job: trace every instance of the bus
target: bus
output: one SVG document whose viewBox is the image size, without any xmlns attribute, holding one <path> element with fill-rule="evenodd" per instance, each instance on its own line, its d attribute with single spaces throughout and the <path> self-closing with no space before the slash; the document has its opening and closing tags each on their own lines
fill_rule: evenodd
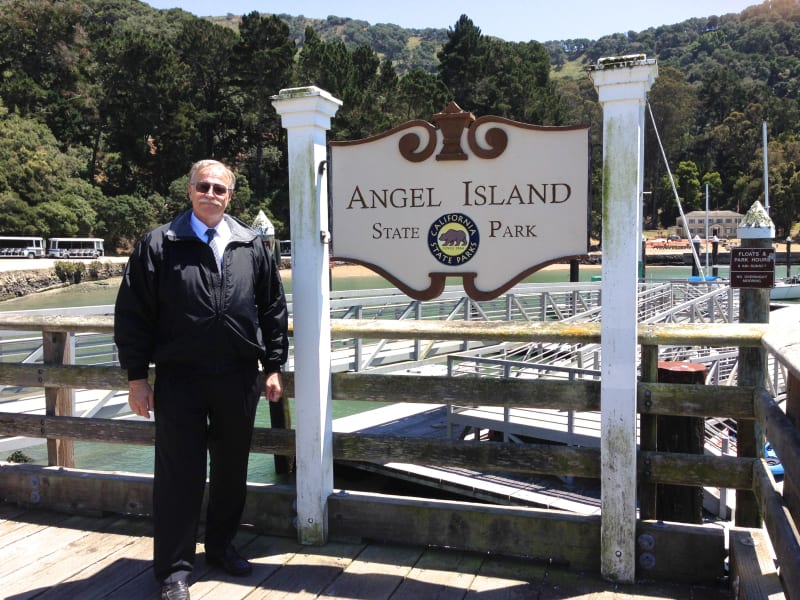
<svg viewBox="0 0 800 600">
<path fill-rule="evenodd" d="M 45 241 L 43 237 L 25 236 L 0 236 L 0 257 L 32 258 L 40 258 L 45 256 Z"/>
<path fill-rule="evenodd" d="M 104 255 L 104 240 L 99 238 L 50 238 L 49 241 L 47 256 L 51 258 L 98 258 Z"/>
</svg>

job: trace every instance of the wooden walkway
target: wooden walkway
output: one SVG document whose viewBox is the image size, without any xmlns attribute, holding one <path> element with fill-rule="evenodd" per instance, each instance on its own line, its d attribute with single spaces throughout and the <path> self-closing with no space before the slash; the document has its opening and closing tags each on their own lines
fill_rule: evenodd
<svg viewBox="0 0 800 600">
<path fill-rule="evenodd" d="M 720 600 L 731 596 L 728 587 L 703 587 L 649 582 L 622 587 L 583 573 L 576 573 L 535 561 L 491 556 L 451 550 L 364 543 L 330 543 L 323 547 L 302 546 L 292 539 L 258 535 L 242 527 L 235 544 L 255 565 L 251 577 L 235 579 L 205 564 L 200 545 L 191 584 L 191 597 L 221 600 L 336 598 L 366 600 L 395 600 L 462 599 L 489 600 L 578 598 L 599 600 L 668 599 Z M 22 508 L 0 503 L 0 596 L 5 599 L 82 600 L 109 598 L 125 600 L 157 599 L 159 590 L 150 570 L 152 550 L 151 525 L 147 519 L 112 516 L 77 516 Z"/>
<path fill-rule="evenodd" d="M 435 467 L 393 462 L 383 464 L 359 462 L 347 464 L 355 468 L 375 473 L 394 480 L 407 481 L 484 502 L 500 504 L 542 507 L 563 510 L 583 515 L 600 515 L 599 488 L 587 484 L 567 485 L 554 477 L 521 476 L 451 467 Z M 333 430 L 338 433 L 353 432 L 394 436 L 445 440 L 449 439 L 447 421 L 447 407 L 440 404 L 424 404 L 397 403 L 333 420 Z"/>
</svg>

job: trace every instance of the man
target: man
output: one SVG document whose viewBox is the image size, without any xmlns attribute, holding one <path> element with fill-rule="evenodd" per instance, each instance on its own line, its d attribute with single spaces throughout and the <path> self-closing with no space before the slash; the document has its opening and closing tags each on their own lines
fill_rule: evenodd
<svg viewBox="0 0 800 600">
<path fill-rule="evenodd" d="M 235 187 L 235 176 L 222 162 L 203 160 L 190 167 L 188 193 L 193 208 L 145 235 L 136 245 L 125 270 L 115 307 L 115 336 L 121 366 L 128 370 L 129 404 L 134 413 L 147 419 L 154 411 L 156 430 L 153 506 L 154 530 L 154 575 L 161 584 L 161 599 L 189 599 L 187 578 L 194 565 L 196 537 L 206 479 L 207 449 L 210 456 L 209 492 L 204 543 L 206 562 L 236 576 L 247 576 L 252 567 L 232 546 L 245 502 L 248 457 L 257 404 L 262 389 L 268 401 L 278 401 L 282 394 L 280 370 L 288 354 L 287 306 L 276 261 L 253 230 L 225 213 Z M 155 363 L 155 390 L 148 383 L 149 364 Z"/>
</svg>

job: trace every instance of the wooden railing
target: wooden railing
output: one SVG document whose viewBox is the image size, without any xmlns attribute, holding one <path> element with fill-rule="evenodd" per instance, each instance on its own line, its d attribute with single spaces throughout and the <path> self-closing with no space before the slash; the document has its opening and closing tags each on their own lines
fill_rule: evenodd
<svg viewBox="0 0 800 600">
<path fill-rule="evenodd" d="M 752 496 L 758 514 L 745 514 L 748 535 L 757 535 L 762 517 L 780 565 L 780 580 L 787 597 L 800 598 L 800 547 L 795 523 L 800 515 L 800 433 L 792 422 L 800 411 L 800 353 L 791 343 L 799 338 L 792 328 L 742 324 L 680 325 L 641 325 L 639 334 L 643 363 L 637 401 L 639 414 L 730 418 L 767 436 L 786 468 L 782 494 L 759 451 L 735 457 L 665 453 L 650 449 L 645 435 L 638 457 L 639 485 L 664 484 L 729 488 Z M 112 317 L 0 317 L 0 329 L 43 332 L 44 364 L 0 363 L 0 384 L 45 388 L 45 415 L 0 414 L 0 434 L 47 438 L 50 467 L 4 463 L 0 469 L 0 486 L 6 501 L 69 510 L 150 514 L 151 482 L 150 476 L 80 471 L 73 463 L 70 446 L 76 439 L 146 445 L 154 442 L 153 422 L 72 417 L 64 397 L 69 388 L 126 389 L 125 372 L 114 367 L 64 365 L 67 336 L 73 332 L 112 332 Z M 599 570 L 601 516 L 579 516 L 559 511 L 338 491 L 328 501 L 328 529 L 330 538 L 364 538 L 535 557 L 583 569 Z M 357 373 L 332 374 L 333 400 L 467 404 L 583 411 L 600 410 L 600 386 L 598 381 L 507 380 Z M 538 444 L 474 443 L 360 434 L 333 434 L 334 459 L 347 461 L 394 462 L 600 479 L 601 462 L 599 449 Z M 666 384 L 653 382 L 652 366 L 661 345 L 759 348 L 774 354 L 789 373 L 790 388 L 786 414 L 763 388 Z M 332 338 L 345 338 L 600 343 L 600 324 L 333 320 Z M 638 571 L 647 578 L 711 582 L 725 575 L 725 537 L 721 527 L 641 520 L 637 524 Z M 296 536 L 293 485 L 252 485 L 244 518 L 266 534 Z M 281 455 L 294 455 L 295 431 L 261 427 L 254 432 L 253 452 Z M 286 373 L 287 396 L 293 396 L 293 373 Z"/>
</svg>

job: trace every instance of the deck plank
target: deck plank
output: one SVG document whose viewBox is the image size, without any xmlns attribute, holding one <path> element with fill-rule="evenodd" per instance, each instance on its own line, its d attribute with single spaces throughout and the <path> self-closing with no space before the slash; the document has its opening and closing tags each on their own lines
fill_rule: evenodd
<svg viewBox="0 0 800 600">
<path fill-rule="evenodd" d="M 324 598 L 357 598 L 373 600 L 388 600 L 404 580 L 422 555 L 423 550 L 417 547 L 371 545 L 364 549 L 357 557 L 331 585 L 327 587 L 319 597 Z"/>
<path fill-rule="evenodd" d="M 422 598 L 429 600 L 459 600 L 464 598 L 478 571 L 483 561 L 483 557 L 475 553 L 434 549 L 429 549 L 423 556 L 393 596 L 391 600 L 418 600 Z"/>
<path fill-rule="evenodd" d="M 30 513 L 26 511 L 25 513 L 18 515 L 14 519 L 10 519 L 0 522 L 0 552 L 5 547 L 13 544 L 51 526 L 64 521 L 68 518 L 68 515 L 58 513 L 42 512 Z"/>
<path fill-rule="evenodd" d="M 50 556 L 62 547 L 75 542 L 89 534 L 82 528 L 86 526 L 86 517 L 75 516 L 66 519 L 56 524 L 39 529 L 10 545 L 0 548 L 0 578 L 16 577 L 21 573 L 26 573 L 31 566 L 43 563 L 48 560 Z M 111 522 L 111 518 L 106 518 L 100 527 L 107 527 Z"/>
<path fill-rule="evenodd" d="M 305 547 L 284 564 L 282 568 L 267 579 L 249 596 L 248 600 L 266 600 L 316 598 L 351 564 L 353 560 L 366 546 L 361 544 L 330 543 L 321 547 Z"/>
<path fill-rule="evenodd" d="M 17 518 L 24 514 L 25 509 L 12 505 L 8 504 L 0 503 L 0 524 L 6 523 L 10 520 L 13 524 Z"/>
<path fill-rule="evenodd" d="M 115 596 L 117 591 L 129 581 L 147 574 L 152 581 L 151 564 L 153 551 L 152 540 L 149 536 L 150 524 L 139 519 L 129 524 L 123 530 L 127 536 L 127 544 L 118 547 L 95 562 L 89 562 L 70 576 L 57 583 L 51 582 L 52 587 L 35 599 L 39 600 L 98 600 Z M 157 588 L 153 580 L 151 590 L 155 594 Z"/>
<path fill-rule="evenodd" d="M 543 562 L 509 558 L 501 558 L 490 556 L 483 561 L 480 569 L 472 583 L 469 591 L 465 598 L 469 600 L 486 599 L 495 600 L 521 600 L 531 598 L 541 598 L 542 582 L 546 577 L 547 571 Z"/>
<path fill-rule="evenodd" d="M 205 598 L 209 599 L 222 598 L 229 600 L 236 600 L 247 597 L 286 564 L 296 553 L 302 550 L 302 545 L 290 538 L 255 536 L 249 540 L 240 532 L 234 543 L 241 554 L 253 564 L 253 572 L 250 576 L 240 578 L 232 577 L 217 569 L 203 571 L 204 558 L 198 558 L 190 589 L 191 597 L 195 599 Z"/>
<path fill-rule="evenodd" d="M 120 552 L 127 552 L 137 531 L 127 526 L 127 521 L 122 518 L 112 521 L 104 521 L 110 531 L 96 530 L 97 524 L 85 523 L 85 535 L 73 541 L 64 543 L 68 538 L 61 537 L 56 540 L 53 552 L 15 571 L 3 580 L 3 591 L 5 595 L 23 598 L 37 596 L 31 590 L 31 581 L 48 581 L 52 586 L 49 591 L 55 592 L 61 588 L 61 597 L 86 598 L 85 594 L 76 595 L 75 586 L 64 584 L 67 580 L 79 580 L 80 575 L 94 565 L 102 563 L 110 555 Z M 139 523 L 138 530 L 145 530 L 145 523 Z M 91 587 L 96 585 L 96 580 Z"/>
</svg>

